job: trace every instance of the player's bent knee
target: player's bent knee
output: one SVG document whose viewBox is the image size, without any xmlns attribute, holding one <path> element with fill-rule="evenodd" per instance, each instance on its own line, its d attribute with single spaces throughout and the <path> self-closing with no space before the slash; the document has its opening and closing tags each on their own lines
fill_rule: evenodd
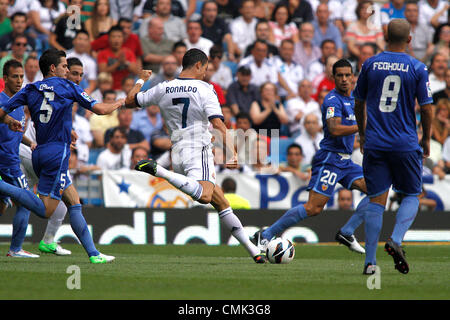
<svg viewBox="0 0 450 320">
<path fill-rule="evenodd" d="M 211 202 L 212 198 L 212 194 L 202 194 L 202 196 L 197 200 L 202 204 L 209 204 Z"/>
</svg>

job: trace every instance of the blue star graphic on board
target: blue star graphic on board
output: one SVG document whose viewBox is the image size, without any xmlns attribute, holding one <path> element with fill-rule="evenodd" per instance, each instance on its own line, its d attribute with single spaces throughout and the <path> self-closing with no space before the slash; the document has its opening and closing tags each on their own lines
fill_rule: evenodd
<svg viewBox="0 0 450 320">
<path fill-rule="evenodd" d="M 117 186 L 118 186 L 120 190 L 119 189 L 119 194 L 123 192 L 128 193 L 128 190 L 131 184 L 129 184 L 125 183 L 124 177 L 123 179 L 122 177 L 122 182 L 117 184 Z"/>
</svg>

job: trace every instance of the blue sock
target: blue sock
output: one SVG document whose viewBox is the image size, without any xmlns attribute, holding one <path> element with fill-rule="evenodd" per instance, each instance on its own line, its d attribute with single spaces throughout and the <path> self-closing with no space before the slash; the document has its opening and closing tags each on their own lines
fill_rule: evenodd
<svg viewBox="0 0 450 320">
<path fill-rule="evenodd" d="M 88 229 L 88 227 L 81 210 L 82 207 L 80 203 L 69 207 L 68 210 L 70 218 L 70 223 L 73 231 L 80 241 L 83 246 L 89 257 L 94 256 L 100 255 L 96 248 L 93 241 L 92 237 Z"/>
<path fill-rule="evenodd" d="M 300 221 L 306 219 L 307 215 L 306 211 L 303 205 L 300 205 L 293 208 L 289 209 L 286 213 L 267 229 L 262 232 L 262 237 L 271 240 L 274 236 L 279 234 L 288 228 L 296 224 Z"/>
<path fill-rule="evenodd" d="M 418 211 L 419 207 L 419 200 L 417 196 L 406 196 L 402 201 L 396 216 L 396 220 L 393 232 L 391 237 L 395 244 L 401 245 L 404 236 L 406 232 L 413 223 Z"/>
<path fill-rule="evenodd" d="M 365 248 L 366 253 L 365 264 L 370 263 L 373 265 L 376 265 L 376 252 L 378 244 L 379 236 L 382 227 L 383 215 L 385 207 L 381 205 L 376 203 L 370 202 L 367 206 L 365 212 L 365 231 L 366 235 Z"/>
<path fill-rule="evenodd" d="M 45 213 L 46 209 L 42 201 L 32 192 L 26 189 L 19 188 L 10 184 L 9 184 L 2 180 L 0 180 L 0 193 L 7 195 L 13 200 L 29 210 L 34 212 L 38 216 L 42 218 L 46 218 Z"/>
<path fill-rule="evenodd" d="M 370 201 L 369 197 L 365 196 L 359 203 L 354 213 L 347 222 L 341 229 L 342 234 L 349 236 L 354 234 L 354 232 L 361 224 L 364 220 L 364 218 L 365 210 Z"/>
<path fill-rule="evenodd" d="M 13 219 L 13 231 L 11 243 L 10 248 L 11 251 L 16 252 L 21 250 L 23 242 L 25 237 L 29 219 L 30 211 L 22 206 L 18 206 L 17 210 Z"/>
</svg>

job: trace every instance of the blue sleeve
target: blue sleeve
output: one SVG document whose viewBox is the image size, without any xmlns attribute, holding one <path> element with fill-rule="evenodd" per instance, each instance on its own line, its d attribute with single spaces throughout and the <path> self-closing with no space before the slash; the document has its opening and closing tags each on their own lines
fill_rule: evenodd
<svg viewBox="0 0 450 320">
<path fill-rule="evenodd" d="M 325 97 L 325 100 L 322 106 L 322 112 L 325 112 L 325 119 L 327 120 L 334 117 L 342 117 L 342 107 L 341 102 L 337 96 L 333 94 L 330 94 Z"/>
<path fill-rule="evenodd" d="M 7 113 L 9 113 L 15 110 L 15 109 L 24 105 L 28 105 L 27 99 L 28 95 L 28 84 L 26 87 L 22 89 L 18 92 L 0 107 Z"/>
<path fill-rule="evenodd" d="M 421 64 L 416 65 L 416 72 L 418 73 L 418 77 L 419 77 L 417 86 L 416 90 L 416 94 L 417 100 L 420 106 L 427 104 L 432 104 L 433 102 L 432 93 L 429 80 L 427 68 L 424 64 L 420 63 Z"/>
<path fill-rule="evenodd" d="M 91 110 L 94 105 L 98 103 L 96 100 L 91 97 L 85 92 L 83 90 L 79 85 L 73 84 L 72 89 L 73 87 L 74 97 L 75 101 L 82 107 L 86 109 Z"/>
<path fill-rule="evenodd" d="M 365 101 L 367 97 L 367 63 L 363 63 L 361 71 L 360 74 L 359 74 L 355 89 L 353 93 L 355 99 L 359 100 L 363 100 Z"/>
</svg>

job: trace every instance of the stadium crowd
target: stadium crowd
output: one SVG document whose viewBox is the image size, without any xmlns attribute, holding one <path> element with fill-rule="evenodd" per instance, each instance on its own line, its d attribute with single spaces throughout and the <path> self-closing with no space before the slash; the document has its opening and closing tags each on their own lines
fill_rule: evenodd
<svg viewBox="0 0 450 320">
<path fill-rule="evenodd" d="M 66 51 L 68 58 L 78 58 L 83 64 L 82 86 L 95 100 L 107 102 L 122 98 L 132 89 L 140 69 L 152 69 L 153 75 L 141 90 L 149 89 L 161 82 L 176 78 L 180 72 L 183 54 L 191 48 L 202 49 L 210 60 L 205 80 L 214 87 L 221 105 L 227 128 L 246 132 L 254 128 L 255 133 L 246 135 L 249 144 L 238 147 L 239 157 L 246 157 L 238 171 L 268 173 L 290 172 L 306 182 L 310 179 L 310 164 L 323 136 L 321 105 L 327 93 L 334 88 L 332 65 L 343 56 L 353 64 L 356 79 L 364 61 L 385 48 L 384 34 L 389 21 L 394 18 L 406 18 L 412 26 L 412 38 L 408 53 L 428 65 L 431 92 L 435 105 L 432 133 L 431 157 L 425 161 L 424 174 L 435 174 L 442 178 L 450 172 L 450 77 L 449 58 L 450 30 L 448 0 L 405 1 L 331 0 L 103 0 L 0 0 L 0 75 L 7 60 L 16 59 L 24 65 L 25 75 L 24 85 L 42 79 L 38 59 L 45 50 L 51 47 Z M 107 116 L 98 116 L 75 106 L 73 114 L 73 128 L 78 133 L 77 150 L 72 154 L 71 167 L 82 173 L 97 169 L 133 168 L 138 161 L 151 156 L 164 166 L 170 167 L 170 140 L 157 105 L 136 111 L 122 109 Z M 215 152 L 218 172 L 226 172 L 220 147 Z M 280 152 L 274 152 L 269 145 L 276 134 L 280 137 Z M 362 163 L 357 136 L 352 160 Z M 249 153 L 258 151 L 252 163 L 245 163 Z M 281 160 L 281 167 L 270 165 Z M 0 92 L 5 84 L 0 79 Z M 417 105 L 418 124 L 420 115 Z"/>
</svg>

